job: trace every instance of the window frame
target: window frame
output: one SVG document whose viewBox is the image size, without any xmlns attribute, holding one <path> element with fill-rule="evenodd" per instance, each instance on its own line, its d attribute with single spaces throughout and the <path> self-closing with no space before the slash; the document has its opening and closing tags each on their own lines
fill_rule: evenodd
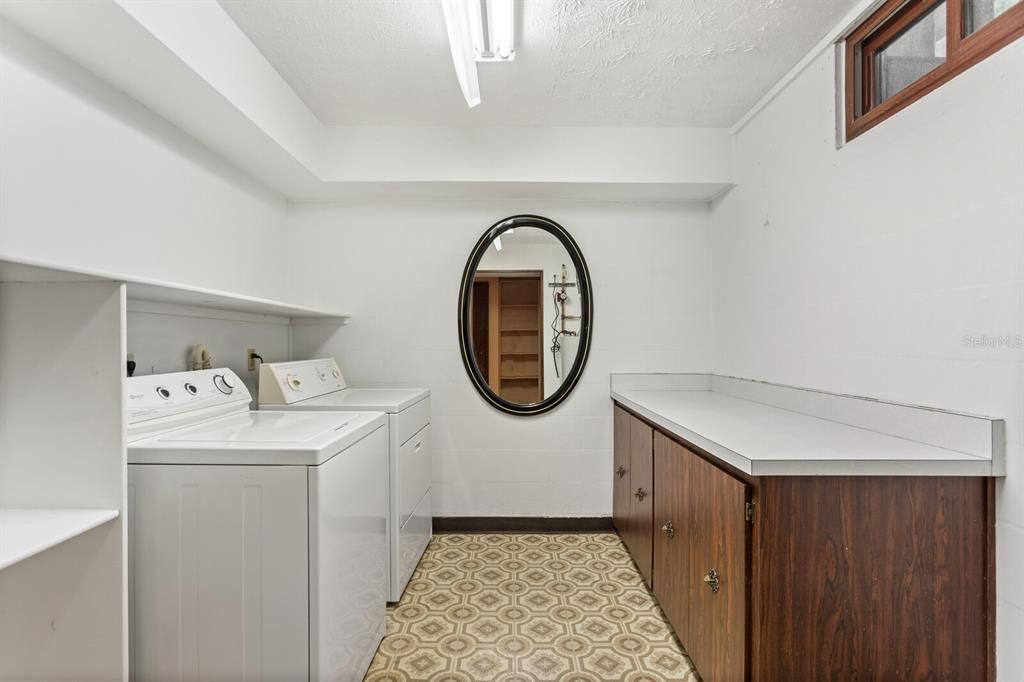
<svg viewBox="0 0 1024 682">
<path fill-rule="evenodd" d="M 964 35 L 964 0 L 886 0 L 881 6 L 851 32 L 845 40 L 845 140 L 849 142 L 1012 42 L 1024 35 L 1024 2 L 1020 2 L 969 35 Z M 946 6 L 946 61 L 878 105 L 874 105 L 874 56 L 892 40 L 921 17 L 943 2 Z"/>
</svg>

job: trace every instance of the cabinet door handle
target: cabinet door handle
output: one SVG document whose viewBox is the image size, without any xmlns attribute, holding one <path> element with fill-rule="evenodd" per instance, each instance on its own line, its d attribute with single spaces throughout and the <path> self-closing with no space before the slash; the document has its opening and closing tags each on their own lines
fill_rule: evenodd
<svg viewBox="0 0 1024 682">
<path fill-rule="evenodd" d="M 642 487 L 638 487 L 637 491 L 633 495 L 639 500 L 637 501 L 642 501 L 647 494 Z"/>
<path fill-rule="evenodd" d="M 626 473 L 626 470 L 624 466 L 620 465 L 619 465 L 616 470 L 615 472 L 618 476 L 619 478 L 623 478 Z"/>
<path fill-rule="evenodd" d="M 672 520 L 669 520 L 666 524 L 661 527 L 661 529 L 670 539 L 674 537 L 675 533 L 674 525 Z"/>
<path fill-rule="evenodd" d="M 720 586 L 719 576 L 716 570 L 713 568 L 704 576 L 703 581 L 709 586 L 713 593 L 719 592 Z"/>
</svg>

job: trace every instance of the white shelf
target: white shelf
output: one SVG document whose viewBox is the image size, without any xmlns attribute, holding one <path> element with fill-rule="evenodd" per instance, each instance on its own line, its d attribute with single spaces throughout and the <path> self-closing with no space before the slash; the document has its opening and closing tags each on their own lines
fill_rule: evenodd
<svg viewBox="0 0 1024 682">
<path fill-rule="evenodd" d="M 68 509 L 0 509 L 0 569 L 6 568 L 119 517 L 118 510 Z"/>
<path fill-rule="evenodd" d="M 6 258 L 0 258 L 0 281 L 108 281 L 125 282 L 127 286 L 127 297 L 131 300 L 148 301 L 214 309 L 284 317 L 301 324 L 346 324 L 350 315 L 236 293 L 155 280 L 127 276 L 36 261 Z"/>
</svg>

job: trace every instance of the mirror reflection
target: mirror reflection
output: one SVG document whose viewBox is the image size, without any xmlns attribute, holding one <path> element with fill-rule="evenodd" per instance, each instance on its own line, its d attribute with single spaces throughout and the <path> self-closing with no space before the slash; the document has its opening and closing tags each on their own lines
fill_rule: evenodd
<svg viewBox="0 0 1024 682">
<path fill-rule="evenodd" d="M 579 335 L 583 296 L 572 259 L 560 240 L 546 230 L 530 227 L 518 227 L 504 232 L 489 243 L 473 277 L 469 309 L 472 353 L 484 380 L 499 397 L 517 404 L 537 404 L 558 390 L 575 360 L 579 347 Z"/>
</svg>

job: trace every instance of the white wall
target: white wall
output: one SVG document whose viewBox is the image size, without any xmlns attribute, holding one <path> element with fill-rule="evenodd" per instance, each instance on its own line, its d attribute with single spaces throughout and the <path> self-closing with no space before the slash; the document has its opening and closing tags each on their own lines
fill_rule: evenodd
<svg viewBox="0 0 1024 682">
<path fill-rule="evenodd" d="M 212 357 L 213 366 L 231 368 L 244 382 L 255 400 L 258 394 L 258 370 L 248 371 L 247 350 L 253 347 L 266 363 L 290 360 L 290 334 L 287 319 L 251 314 L 198 309 L 186 306 L 129 301 L 127 316 L 127 352 L 132 353 L 136 362 L 136 376 L 191 370 L 191 347 L 197 344 L 205 344 Z"/>
<path fill-rule="evenodd" d="M 282 247 L 287 202 L 260 186 L 144 108 L 0 19 L 0 255 L 24 258 L 278 298 L 283 297 L 284 274 L 277 260 Z"/>
<path fill-rule="evenodd" d="M 336 126 L 324 128 L 322 179 L 329 181 L 467 181 L 480 184 L 491 182 L 702 183 L 728 183 L 733 180 L 727 128 L 536 127 L 522 126 L 484 127 Z"/>
<path fill-rule="evenodd" d="M 706 371 L 710 362 L 710 217 L 707 205 L 444 202 L 294 205 L 289 231 L 289 270 L 292 288 L 316 304 L 352 311 L 353 323 L 334 331 L 326 328 L 326 350 L 337 357 L 350 381 L 422 384 L 432 389 L 435 460 L 434 502 L 437 516 L 595 516 L 611 514 L 612 428 L 609 375 L 613 371 Z M 459 357 L 457 325 L 458 288 L 465 263 L 477 239 L 493 223 L 514 213 L 541 213 L 563 225 L 579 243 L 593 278 L 595 319 L 592 355 L 580 385 L 558 410 L 537 418 L 507 416 L 486 405 L 473 389 Z M 296 359 L 312 351 L 294 346 Z"/>
<path fill-rule="evenodd" d="M 1008 476 L 997 484 L 998 678 L 1024 680 L 1024 484 L 1024 234 L 1024 44 L 1020 40 L 837 151 L 835 147 L 835 70 L 832 50 L 822 55 L 739 133 L 734 144 L 738 186 L 714 205 L 714 258 L 715 372 L 984 414 L 1008 420 Z M 1008 336 L 988 348 L 969 347 L 968 340 Z"/>
</svg>

